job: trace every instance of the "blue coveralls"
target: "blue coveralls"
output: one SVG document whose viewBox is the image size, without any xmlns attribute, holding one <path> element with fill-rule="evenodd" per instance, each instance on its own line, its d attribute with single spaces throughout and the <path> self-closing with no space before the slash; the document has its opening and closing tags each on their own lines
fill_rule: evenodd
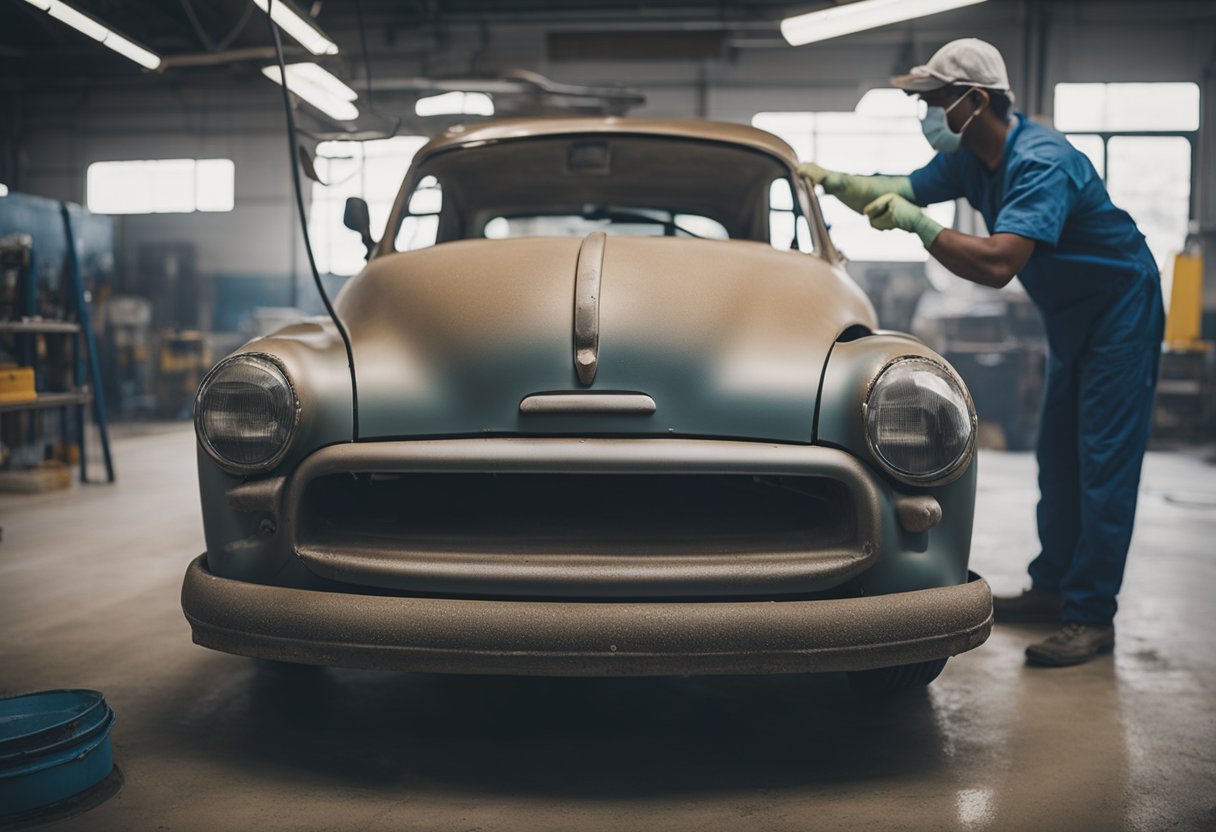
<svg viewBox="0 0 1216 832">
<path fill-rule="evenodd" d="M 1037 450 L 1040 496 L 1037 513 L 1041 552 L 1028 568 L 1035 588 L 1064 595 L 1063 621 L 1103 626 L 1113 621 L 1133 526 L 1142 459 L 1148 440 L 1164 323 L 1159 273 L 1142 235 L 1128 214 L 1114 206 L 1090 161 L 1061 134 L 1019 115 L 1007 138 L 1003 160 L 993 172 L 970 150 L 938 155 L 910 177 L 916 203 L 924 205 L 965 197 L 983 216 L 991 233 L 1010 232 L 1036 241 L 1035 250 L 1018 276 L 1044 320 L 1050 350 Z"/>
</svg>

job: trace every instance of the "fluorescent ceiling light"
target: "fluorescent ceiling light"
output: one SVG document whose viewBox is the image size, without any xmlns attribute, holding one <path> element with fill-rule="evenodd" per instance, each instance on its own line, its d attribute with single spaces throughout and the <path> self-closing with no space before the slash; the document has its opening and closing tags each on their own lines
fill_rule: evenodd
<svg viewBox="0 0 1216 832">
<path fill-rule="evenodd" d="M 85 35 L 149 70 L 154 70 L 160 68 L 161 60 L 159 56 L 111 30 L 91 17 L 58 0 L 27 0 L 25 1 Z"/>
<path fill-rule="evenodd" d="M 419 99 L 415 105 L 415 113 L 419 116 L 452 115 L 478 115 L 489 116 L 495 113 L 493 102 L 487 94 L 478 92 L 453 91 Z"/>
<path fill-rule="evenodd" d="M 148 69 L 155 69 L 160 66 L 161 60 L 158 56 L 114 32 L 110 32 L 102 42 L 107 47 Z"/>
<path fill-rule="evenodd" d="M 782 19 L 780 26 L 782 34 L 789 44 L 796 46 L 825 40 L 860 31 L 930 15 L 978 3 L 985 0 L 860 0 L 856 2 Z"/>
<path fill-rule="evenodd" d="M 312 23 L 304 18 L 283 0 L 253 0 L 254 4 L 265 13 L 269 7 L 271 20 L 314 55 L 333 55 L 338 53 L 338 47 L 315 27 Z"/>
<path fill-rule="evenodd" d="M 357 93 L 316 63 L 295 63 L 286 65 L 286 77 L 288 90 L 322 112 L 339 121 L 348 121 L 356 119 L 360 113 L 353 102 L 357 99 Z M 263 75 L 278 83 L 282 82 L 278 65 L 270 65 L 262 68 Z"/>
</svg>

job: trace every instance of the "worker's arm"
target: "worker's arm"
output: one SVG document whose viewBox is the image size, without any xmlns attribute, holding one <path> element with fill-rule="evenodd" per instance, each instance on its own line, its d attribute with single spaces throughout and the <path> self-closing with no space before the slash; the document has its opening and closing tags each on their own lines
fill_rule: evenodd
<svg viewBox="0 0 1216 832">
<path fill-rule="evenodd" d="M 815 184 L 823 187 L 825 192 L 837 198 L 858 213 L 863 213 L 866 206 L 879 196 L 889 193 L 895 193 L 909 200 L 913 199 L 913 193 L 908 176 L 854 175 L 828 170 L 812 162 L 799 164 L 798 170 L 799 174 L 808 178 Z"/>
<path fill-rule="evenodd" d="M 863 209 L 875 229 L 886 230 L 898 228 L 917 234 L 928 251 L 951 272 L 963 278 L 981 285 L 997 288 L 1005 286 L 1023 267 L 1033 252 L 1036 241 L 1013 233 L 997 233 L 987 237 L 975 236 L 945 228 L 928 216 L 922 209 L 896 194 L 887 194 L 877 198 Z"/>
<path fill-rule="evenodd" d="M 987 237 L 974 236 L 950 229 L 943 229 L 929 248 L 930 254 L 954 274 L 978 284 L 994 288 L 1001 288 L 1008 284 L 1021 270 L 1033 252 L 1036 241 L 1011 233 L 997 233 Z"/>
</svg>

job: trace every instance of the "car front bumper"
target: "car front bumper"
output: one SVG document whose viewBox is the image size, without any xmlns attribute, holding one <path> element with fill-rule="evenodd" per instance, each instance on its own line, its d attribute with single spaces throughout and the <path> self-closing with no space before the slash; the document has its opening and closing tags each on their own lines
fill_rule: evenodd
<svg viewBox="0 0 1216 832">
<path fill-rule="evenodd" d="M 868 597 L 799 601 L 666 602 L 574 602 L 455 599 L 369 595 L 288 588 L 222 578 L 208 571 L 204 555 L 189 564 L 181 600 L 196 643 L 219 651 L 273 660 L 355 668 L 458 673 L 570 676 L 621 676 L 783 673 L 858 670 L 945 658 L 974 648 L 986 641 L 992 626 L 992 595 L 986 582 L 973 574 L 961 585 Z"/>
</svg>

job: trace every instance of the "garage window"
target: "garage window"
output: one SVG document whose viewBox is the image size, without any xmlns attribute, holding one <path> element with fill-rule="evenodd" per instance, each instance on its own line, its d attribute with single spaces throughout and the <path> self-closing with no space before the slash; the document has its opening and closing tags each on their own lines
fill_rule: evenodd
<svg viewBox="0 0 1216 832">
<path fill-rule="evenodd" d="M 1054 89 L 1054 124 L 1093 162 L 1096 172 L 1105 179 L 1112 201 L 1131 215 L 1145 236 L 1162 273 L 1167 290 L 1174 256 L 1185 244 L 1190 216 L 1193 168 L 1200 116 L 1199 85 L 1190 82 L 1166 83 L 1060 83 Z"/>
<path fill-rule="evenodd" d="M 195 212 L 226 212 L 234 209 L 234 162 L 229 159 L 162 159 L 156 160 L 103 161 L 91 164 L 86 171 L 86 203 L 89 210 L 97 213 L 114 214 L 184 213 Z"/>
<path fill-rule="evenodd" d="M 906 174 L 922 166 L 932 158 L 933 150 L 923 138 L 914 100 L 899 90 L 875 89 L 866 93 L 853 112 L 760 112 L 753 117 L 752 124 L 776 135 L 788 142 L 801 160 L 813 160 L 827 168 L 859 174 Z M 879 231 L 872 228 L 865 217 L 853 211 L 834 197 L 823 194 L 820 203 L 834 243 L 854 261 L 925 261 L 929 256 L 915 235 Z M 930 207 L 929 214 L 948 228 L 953 223 L 955 204 L 947 203 Z M 790 240 L 790 223 L 774 216 L 773 229 L 786 231 L 780 240 L 774 239 L 774 245 Z"/>
<path fill-rule="evenodd" d="M 357 234 L 343 226 L 343 216 L 346 199 L 351 196 L 363 197 L 368 203 L 373 236 L 383 229 L 400 184 L 416 152 L 427 140 L 423 136 L 398 136 L 393 138 L 363 142 L 347 141 L 327 141 L 317 145 L 314 162 L 318 176 L 324 184 L 313 183 L 309 220 L 309 229 L 318 270 L 324 273 L 349 277 L 365 265 L 365 249 Z"/>
</svg>

